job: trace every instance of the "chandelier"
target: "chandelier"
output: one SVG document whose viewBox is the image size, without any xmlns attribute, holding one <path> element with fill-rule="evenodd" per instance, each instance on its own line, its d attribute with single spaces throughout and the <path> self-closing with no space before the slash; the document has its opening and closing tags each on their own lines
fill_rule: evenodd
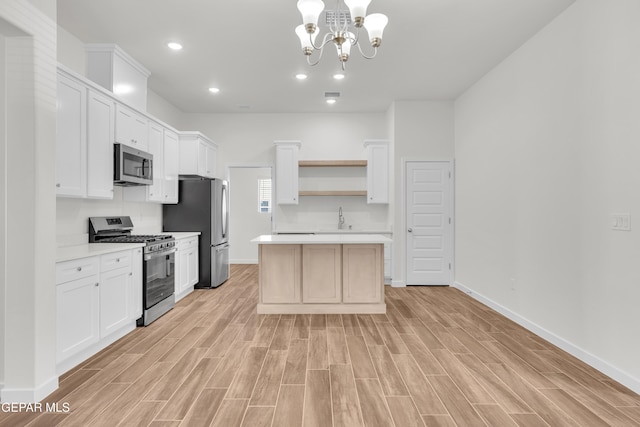
<svg viewBox="0 0 640 427">
<path fill-rule="evenodd" d="M 315 66 L 320 62 L 325 46 L 331 42 L 335 45 L 342 70 L 346 69 L 345 64 L 349 59 L 352 47 L 356 46 L 363 57 L 367 59 L 374 58 L 381 43 L 383 31 L 388 22 L 387 16 L 380 13 L 374 13 L 365 17 L 367 8 L 371 0 L 344 0 L 344 4 L 350 9 L 347 11 L 340 0 L 336 0 L 336 9 L 332 11 L 327 10 L 326 13 L 329 32 L 323 36 L 321 44 L 316 45 L 316 39 L 319 33 L 318 24 L 318 19 L 324 8 L 323 0 L 298 0 L 297 5 L 303 19 L 303 24 L 298 26 L 295 31 L 300 39 L 303 53 L 306 57 L 308 65 Z M 366 29 L 370 43 L 373 48 L 373 52 L 370 56 L 364 53 L 360 44 L 360 30 L 363 26 Z M 311 56 L 316 51 L 320 51 L 317 60 L 312 61 Z"/>
</svg>

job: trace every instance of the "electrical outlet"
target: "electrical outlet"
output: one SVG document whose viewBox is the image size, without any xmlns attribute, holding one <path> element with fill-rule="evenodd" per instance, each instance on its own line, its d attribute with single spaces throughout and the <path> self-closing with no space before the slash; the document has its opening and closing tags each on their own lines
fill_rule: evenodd
<svg viewBox="0 0 640 427">
<path fill-rule="evenodd" d="M 630 231 L 630 214 L 611 214 L 611 229 L 621 231 Z"/>
</svg>

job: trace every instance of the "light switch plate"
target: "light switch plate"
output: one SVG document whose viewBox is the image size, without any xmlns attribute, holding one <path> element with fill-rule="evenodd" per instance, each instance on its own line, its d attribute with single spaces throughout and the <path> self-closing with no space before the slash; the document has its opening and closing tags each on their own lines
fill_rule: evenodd
<svg viewBox="0 0 640 427">
<path fill-rule="evenodd" d="M 611 214 L 611 229 L 621 231 L 631 231 L 630 224 L 630 214 Z"/>
</svg>

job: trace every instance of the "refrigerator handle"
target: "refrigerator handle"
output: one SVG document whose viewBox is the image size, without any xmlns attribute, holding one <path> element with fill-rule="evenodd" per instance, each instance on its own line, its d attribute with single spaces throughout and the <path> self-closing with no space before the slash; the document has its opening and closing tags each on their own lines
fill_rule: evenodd
<svg viewBox="0 0 640 427">
<path fill-rule="evenodd" d="M 227 222 L 228 210 L 226 196 L 227 186 L 223 184 L 222 186 L 221 197 L 222 214 L 221 229 L 221 234 L 223 238 L 227 237 Z"/>
<path fill-rule="evenodd" d="M 216 252 L 220 252 L 225 250 L 229 248 L 229 244 L 228 243 L 224 243 L 226 244 L 220 245 L 217 247 L 216 248 Z"/>
</svg>

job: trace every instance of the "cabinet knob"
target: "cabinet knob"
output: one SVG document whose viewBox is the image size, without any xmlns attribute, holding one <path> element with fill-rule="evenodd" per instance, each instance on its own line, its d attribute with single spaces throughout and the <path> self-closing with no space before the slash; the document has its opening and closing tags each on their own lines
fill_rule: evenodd
<svg viewBox="0 0 640 427">
<path fill-rule="evenodd" d="M 94 286 L 97 287 L 99 287 L 99 283 L 97 281 Z"/>
<path fill-rule="evenodd" d="M 413 231 L 412 228 L 408 228 L 407 232 L 408 231 L 410 233 Z"/>
<path fill-rule="evenodd" d="M 56 185 L 57 188 L 60 188 L 61 186 L 60 182 L 59 184 L 58 182 Z"/>
<path fill-rule="evenodd" d="M 118 258 L 117 257 L 116 262 L 120 262 L 120 258 Z"/>
<path fill-rule="evenodd" d="M 129 276 L 133 276 L 133 273 L 131 272 L 130 271 Z"/>
<path fill-rule="evenodd" d="M 78 267 L 75 269 L 79 272 L 82 271 L 82 267 Z"/>
<path fill-rule="evenodd" d="M 153 193 L 149 193 L 150 196 L 153 196 Z"/>
</svg>

